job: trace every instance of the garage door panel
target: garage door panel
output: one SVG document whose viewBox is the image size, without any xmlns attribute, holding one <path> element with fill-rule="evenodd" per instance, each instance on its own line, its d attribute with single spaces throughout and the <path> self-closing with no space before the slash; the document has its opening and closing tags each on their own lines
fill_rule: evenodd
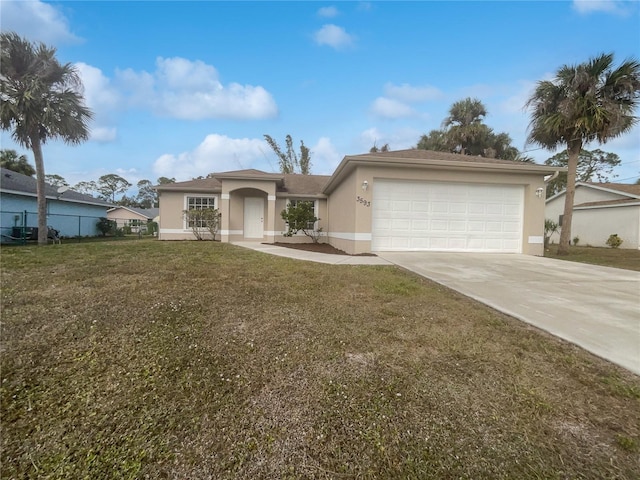
<svg viewBox="0 0 640 480">
<path fill-rule="evenodd" d="M 396 250 L 449 250 L 453 251 L 522 252 L 522 223 L 524 191 L 523 186 L 463 184 L 408 181 L 376 180 L 373 192 L 372 213 L 372 247 L 373 251 Z"/>
</svg>

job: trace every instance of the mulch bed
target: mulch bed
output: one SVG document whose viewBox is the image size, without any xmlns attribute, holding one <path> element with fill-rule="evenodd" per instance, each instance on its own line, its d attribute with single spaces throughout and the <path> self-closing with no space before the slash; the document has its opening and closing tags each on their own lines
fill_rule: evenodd
<svg viewBox="0 0 640 480">
<path fill-rule="evenodd" d="M 276 242 L 268 245 L 272 245 L 281 247 L 290 248 L 327 254 L 346 255 L 350 255 L 345 252 L 336 248 L 331 245 L 327 243 L 292 243 Z M 369 253 L 354 255 L 355 256 L 377 256 Z"/>
</svg>

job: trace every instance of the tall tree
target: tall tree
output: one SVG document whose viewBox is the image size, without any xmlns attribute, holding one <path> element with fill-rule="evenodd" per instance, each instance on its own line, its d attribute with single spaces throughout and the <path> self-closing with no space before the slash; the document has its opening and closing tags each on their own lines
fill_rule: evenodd
<svg viewBox="0 0 640 480">
<path fill-rule="evenodd" d="M 88 122 L 92 117 L 92 112 L 86 107 L 81 93 L 82 83 L 75 67 L 70 63 L 60 64 L 56 57 L 56 49 L 49 47 L 42 43 L 33 43 L 12 32 L 0 33 L 0 124 L 3 130 L 12 130 L 12 137 L 18 144 L 33 151 L 36 169 L 38 216 L 38 245 L 47 245 L 45 179 L 45 172 L 42 147 L 47 140 L 58 138 L 69 144 L 79 144 L 89 138 Z"/>
<path fill-rule="evenodd" d="M 280 166 L 280 172 L 286 174 L 295 173 L 298 168 L 299 173 L 307 175 L 310 174 L 311 165 L 310 154 L 310 150 L 305 146 L 303 141 L 300 142 L 300 157 L 296 152 L 293 146 L 293 141 L 291 136 L 287 135 L 285 139 L 286 145 L 286 152 L 283 152 L 277 142 L 270 136 L 265 134 L 264 137 L 269 145 L 278 157 Z"/>
<path fill-rule="evenodd" d="M 450 108 L 449 115 L 443 122 L 443 126 L 448 129 L 447 135 L 450 142 L 453 142 L 461 154 L 465 154 L 468 146 L 478 140 L 480 136 L 486 134 L 487 127 L 483 123 L 483 119 L 487 114 L 486 108 L 480 100 L 470 97 L 454 103 Z"/>
<path fill-rule="evenodd" d="M 96 190 L 104 200 L 114 203 L 116 202 L 115 195 L 126 192 L 132 185 L 132 184 L 122 177 L 116 174 L 108 174 L 100 177 L 96 185 Z"/>
<path fill-rule="evenodd" d="M 0 166 L 9 170 L 29 176 L 33 176 L 36 172 L 33 166 L 29 164 L 26 155 L 19 155 L 15 150 L 9 149 L 2 149 L 0 152 Z"/>
<path fill-rule="evenodd" d="M 385 144 L 380 147 L 377 146 L 374 141 L 374 145 L 370 148 L 369 153 L 387 152 L 391 151 L 388 143 Z"/>
<path fill-rule="evenodd" d="M 97 184 L 93 181 L 81 181 L 72 187 L 72 190 L 84 194 L 93 196 L 94 193 L 97 192 Z"/>
<path fill-rule="evenodd" d="M 467 98 L 456 102 L 450 107 L 449 114 L 442 123 L 442 128 L 438 130 L 432 130 L 427 134 L 421 137 L 417 145 L 417 149 L 452 152 L 469 155 L 508 160 L 531 161 L 529 157 L 522 157 L 518 149 L 511 145 L 512 140 L 507 133 L 495 133 L 493 129 L 482 122 L 487 114 L 487 110 L 480 100 L 472 98 Z"/>
<path fill-rule="evenodd" d="M 576 182 L 608 182 L 615 166 L 621 165 L 621 160 L 617 154 L 613 153 L 605 152 L 599 149 L 589 151 L 582 149 L 579 155 L 576 173 Z M 560 172 L 558 176 L 547 184 L 547 199 L 565 189 L 567 184 L 567 172 Z M 547 165 L 558 167 L 567 167 L 569 159 L 567 150 L 563 151 L 551 157 L 544 162 Z"/>
<path fill-rule="evenodd" d="M 568 254 L 571 237 L 571 228 L 578 161 L 583 146 L 594 140 L 602 144 L 627 132 L 637 123 L 638 118 L 633 115 L 640 96 L 640 63 L 632 59 L 624 61 L 617 69 L 613 65 L 613 54 L 602 54 L 578 65 L 565 65 L 559 68 L 553 80 L 540 81 L 525 106 L 531 110 L 528 144 L 537 144 L 552 151 L 561 146 L 566 146 L 568 158 L 567 182 L 562 227 L 557 254 Z"/>
<path fill-rule="evenodd" d="M 153 187 L 153 185 L 151 181 L 145 179 L 141 180 L 137 183 L 138 193 L 136 199 L 138 205 L 142 208 L 152 208 L 158 206 L 158 200 L 157 193 Z"/>
<path fill-rule="evenodd" d="M 45 182 L 51 185 L 59 187 L 68 186 L 69 186 L 68 182 L 61 176 L 57 174 L 49 174 L 45 175 Z"/>
<path fill-rule="evenodd" d="M 176 181 L 176 179 L 172 177 L 172 178 L 162 176 L 157 179 L 157 184 L 159 185 L 163 185 L 173 183 L 177 182 Z"/>
</svg>

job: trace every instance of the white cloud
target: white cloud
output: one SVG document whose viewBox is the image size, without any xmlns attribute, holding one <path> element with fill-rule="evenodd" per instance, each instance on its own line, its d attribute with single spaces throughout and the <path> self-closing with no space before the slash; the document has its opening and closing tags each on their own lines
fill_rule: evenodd
<svg viewBox="0 0 640 480">
<path fill-rule="evenodd" d="M 152 74 L 144 71 L 137 72 L 131 69 L 116 72 L 116 76 L 124 89 L 129 91 L 131 104 L 150 107 L 160 115 L 181 119 L 194 120 L 210 118 L 245 119 L 259 119 L 275 117 L 278 112 L 277 106 L 271 94 L 262 87 L 232 83 L 226 86 L 219 81 L 218 73 L 214 67 L 198 60 L 192 61 L 180 57 L 166 58 L 159 57 L 156 62 L 156 70 Z"/>
<path fill-rule="evenodd" d="M 248 138 L 236 139 L 217 134 L 210 134 L 194 150 L 177 154 L 165 154 L 156 159 L 153 166 L 154 173 L 160 176 L 174 177 L 179 180 L 187 180 L 199 176 L 205 176 L 210 173 L 250 168 L 264 158 L 264 153 L 270 149 L 263 139 L 252 139 Z"/>
<path fill-rule="evenodd" d="M 327 45 L 336 49 L 342 49 L 353 46 L 356 37 L 347 33 L 344 28 L 331 24 L 326 24 L 314 34 L 314 40 L 319 45 Z"/>
<path fill-rule="evenodd" d="M 589 14 L 595 12 L 602 12 L 623 15 L 629 14 L 634 2 L 615 0 L 573 0 L 573 9 L 582 14 Z"/>
<path fill-rule="evenodd" d="M 333 6 L 328 6 L 330 7 L 323 7 L 319 9 L 317 13 L 319 17 L 331 18 L 336 16 L 340 13 L 339 12 L 337 8 Z"/>
<path fill-rule="evenodd" d="M 374 100 L 370 110 L 372 114 L 379 117 L 393 119 L 416 116 L 417 112 L 409 106 L 397 100 L 391 99 L 384 97 L 379 97 Z"/>
<path fill-rule="evenodd" d="M 110 79 L 104 75 L 100 69 L 81 62 L 75 65 L 84 87 L 83 95 L 87 106 L 93 111 L 94 115 L 90 135 L 90 140 L 102 143 L 106 143 L 114 141 L 117 137 L 117 129 L 112 125 L 114 122 L 112 116 L 113 112 L 123 106 L 123 98 L 116 88 L 112 85 Z"/>
<path fill-rule="evenodd" d="M 412 86 L 408 84 L 395 85 L 391 83 L 387 83 L 384 87 L 385 95 L 400 101 L 410 103 L 416 103 L 439 99 L 443 96 L 443 92 L 439 89 L 435 87 L 427 85 L 425 86 Z"/>
<path fill-rule="evenodd" d="M 56 45 L 62 43 L 77 43 L 82 40 L 69 30 L 69 23 L 66 17 L 57 8 L 50 4 L 37 0 L 33 1 L 2 1 L 2 31 L 13 31 L 32 41 L 39 41 L 51 45 Z"/>
<path fill-rule="evenodd" d="M 108 143 L 114 141 L 117 137 L 117 129 L 114 127 L 95 127 L 90 129 L 90 140 L 95 141 L 101 143 Z"/>
<path fill-rule="evenodd" d="M 311 162 L 312 163 L 311 168 L 313 174 L 324 175 L 331 175 L 344 156 L 344 154 L 338 152 L 335 147 L 331 142 L 330 138 L 326 137 L 321 137 L 315 145 L 310 148 Z"/>
</svg>

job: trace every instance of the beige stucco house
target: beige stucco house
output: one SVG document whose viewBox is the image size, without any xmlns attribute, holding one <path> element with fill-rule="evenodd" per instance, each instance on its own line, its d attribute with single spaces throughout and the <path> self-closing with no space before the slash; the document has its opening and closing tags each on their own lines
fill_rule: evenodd
<svg viewBox="0 0 640 480">
<path fill-rule="evenodd" d="M 574 204 L 571 233 L 571 238 L 578 236 L 580 245 L 587 245 L 603 247 L 611 234 L 616 234 L 624 241 L 619 248 L 640 249 L 640 185 L 608 183 L 577 183 Z M 545 214 L 547 218 L 561 225 L 565 199 L 565 191 L 547 199 Z M 557 233 L 551 237 L 551 241 L 556 242 L 560 241 Z"/>
<path fill-rule="evenodd" d="M 116 225 L 120 228 L 126 226 L 131 227 L 133 233 L 137 233 L 140 226 L 146 225 L 150 221 L 158 221 L 159 208 L 153 208 L 145 209 L 132 207 L 118 206 L 107 210 L 107 218 L 116 222 Z"/>
<path fill-rule="evenodd" d="M 219 209 L 222 215 L 220 238 L 223 242 L 242 241 L 272 242 L 277 241 L 311 241 L 302 234 L 291 239 L 283 236 L 285 225 L 279 214 L 289 202 L 301 200 L 312 201 L 323 232 L 322 240 L 350 254 L 384 251 L 419 251 L 498 252 L 542 255 L 545 213 L 544 178 L 559 169 L 541 165 L 413 149 L 398 151 L 346 156 L 331 176 L 268 173 L 255 170 L 244 170 L 214 174 L 209 178 L 156 186 L 160 201 L 160 222 L 159 239 L 164 240 L 194 239 L 183 214 L 186 209 L 212 206 Z"/>
</svg>

